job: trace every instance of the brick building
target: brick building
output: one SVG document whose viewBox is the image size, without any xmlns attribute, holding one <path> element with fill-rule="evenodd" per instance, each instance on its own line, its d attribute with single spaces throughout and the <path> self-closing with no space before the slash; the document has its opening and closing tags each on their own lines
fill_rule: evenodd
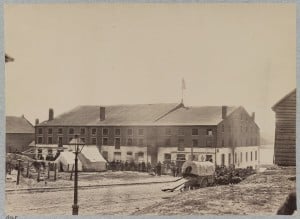
<svg viewBox="0 0 300 219">
<path fill-rule="evenodd" d="M 274 156 L 274 160 L 275 164 L 282 166 L 296 166 L 296 89 L 295 89 L 285 96 L 276 103 L 272 108 L 276 115 L 275 137 Z"/>
<path fill-rule="evenodd" d="M 20 117 L 10 116 L 6 116 L 6 152 L 10 153 L 18 151 L 18 152 L 22 152 L 28 149 L 28 145 L 35 139 L 35 131 L 34 127 L 24 116 Z"/>
<path fill-rule="evenodd" d="M 78 133 L 82 141 L 88 145 L 97 145 L 102 154 L 108 161 L 117 160 L 133 160 L 137 162 L 143 161 L 152 163 L 172 161 L 182 162 L 191 158 L 191 150 L 195 160 L 207 160 L 212 159 L 217 165 L 225 165 L 234 164 L 239 167 L 254 166 L 258 165 L 259 141 L 259 128 L 255 122 L 254 113 L 250 116 L 243 107 L 212 106 L 196 107 L 186 107 L 182 104 L 140 104 L 136 105 L 120 105 L 100 107 L 96 106 L 80 106 L 55 118 L 53 110 L 49 109 L 49 119 L 35 126 L 35 139 L 37 147 L 49 148 L 52 152 L 58 145 L 62 146 L 67 144 Z"/>
</svg>

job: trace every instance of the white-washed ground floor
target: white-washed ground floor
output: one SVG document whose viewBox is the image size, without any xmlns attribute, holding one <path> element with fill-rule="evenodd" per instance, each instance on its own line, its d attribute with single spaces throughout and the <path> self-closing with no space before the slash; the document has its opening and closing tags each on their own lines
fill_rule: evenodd
<svg viewBox="0 0 300 219">
<path fill-rule="evenodd" d="M 102 146 L 99 148 L 102 155 L 108 162 L 115 161 L 124 161 L 139 163 L 143 162 L 148 163 L 154 163 L 159 162 L 163 163 L 170 162 L 176 162 L 181 163 L 187 160 L 191 160 L 193 151 L 194 160 L 199 161 L 211 161 L 217 165 L 224 166 L 234 165 L 238 168 L 245 168 L 251 166 L 254 168 L 256 168 L 260 161 L 259 159 L 260 155 L 259 146 L 243 146 L 231 148 L 232 147 L 216 148 L 212 147 L 202 148 L 196 148 L 186 147 L 182 150 L 178 150 L 178 147 L 158 147 L 156 151 L 151 151 L 145 146 L 122 146 L 122 145 L 118 147 L 114 146 Z M 48 152 L 55 153 L 56 147 L 52 147 L 44 145 L 40 147 L 36 147 L 37 154 L 43 154 L 44 158 Z M 71 150 L 67 145 L 63 150 Z M 95 147 L 95 145 L 88 145 L 87 147 L 91 146 Z"/>
</svg>

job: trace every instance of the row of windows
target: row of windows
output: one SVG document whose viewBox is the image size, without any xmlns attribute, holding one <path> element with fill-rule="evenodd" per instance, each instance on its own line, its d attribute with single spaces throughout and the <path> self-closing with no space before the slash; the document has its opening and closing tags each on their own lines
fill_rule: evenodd
<svg viewBox="0 0 300 219">
<path fill-rule="evenodd" d="M 192 139 L 192 145 L 193 147 L 197 147 L 200 146 L 199 143 L 200 142 L 196 139 Z M 213 140 L 211 138 L 207 138 L 206 141 L 206 146 L 211 147 L 213 143 Z M 178 145 L 180 148 L 184 147 L 184 139 L 178 139 Z M 165 140 L 165 146 L 171 146 L 171 139 L 169 138 Z"/>
<path fill-rule="evenodd" d="M 241 124 L 240 128 L 240 132 L 248 132 L 248 129 L 251 133 L 256 131 L 257 133 L 258 131 L 259 130 L 254 130 L 256 129 L 251 126 L 250 125 L 250 129 L 248 126 L 243 127 Z M 223 132 L 224 132 L 225 128 L 224 124 L 223 123 L 221 127 L 222 131 Z M 228 125 L 227 127 L 229 132 L 231 132 L 231 126 Z"/>
<path fill-rule="evenodd" d="M 252 150 L 249 154 L 250 154 L 250 157 L 248 156 L 248 152 L 245 153 L 245 162 L 252 161 L 253 161 L 254 158 L 256 162 L 258 158 L 257 151 L 255 151 L 254 156 L 255 156 L 253 159 L 253 154 Z M 224 166 L 225 164 L 225 156 L 226 156 L 225 154 L 221 154 L 221 165 Z M 234 163 L 237 163 L 238 161 L 238 154 L 239 153 L 235 152 L 234 161 Z M 228 156 L 228 164 L 229 166 L 232 162 L 231 161 L 231 153 L 229 153 Z M 243 154 L 244 153 L 240 152 L 239 162 L 243 162 Z"/>
<path fill-rule="evenodd" d="M 102 135 L 106 136 L 109 135 L 109 129 L 107 128 L 103 128 L 102 131 Z M 114 130 L 114 134 L 118 136 L 121 135 L 121 129 L 119 128 L 115 128 Z M 170 128 L 166 128 L 165 131 L 165 135 L 172 135 L 172 129 Z M 199 135 L 199 129 L 195 128 L 193 128 L 192 131 L 192 135 Z M 213 135 L 213 133 L 212 129 L 206 129 L 206 135 L 211 136 Z M 185 135 L 184 129 L 183 128 L 179 128 L 178 131 L 178 135 Z M 133 136 L 133 130 L 132 128 L 128 128 L 127 131 L 127 135 L 131 136 L 132 134 Z M 80 128 L 80 133 L 81 135 L 85 135 L 86 133 L 86 128 Z M 75 132 L 74 128 L 69 128 L 68 130 L 68 134 L 75 134 Z M 53 134 L 53 128 L 48 128 L 46 133 L 50 135 Z M 144 135 L 144 129 L 140 128 L 139 130 L 138 128 L 138 135 Z M 96 128 L 92 128 L 91 131 L 92 135 L 96 135 L 97 134 L 97 130 Z M 39 128 L 38 130 L 38 134 L 43 134 L 43 128 Z M 63 130 L 62 128 L 58 128 L 58 134 L 63 134 Z"/>
<path fill-rule="evenodd" d="M 102 134 L 104 135 L 108 135 L 109 133 L 109 129 L 107 128 L 103 128 L 102 130 Z M 115 135 L 121 135 L 121 129 L 119 128 L 115 128 L 114 130 Z M 75 129 L 73 128 L 69 128 L 68 130 L 68 134 L 73 135 L 75 134 Z M 80 128 L 80 133 L 81 135 L 85 135 L 86 133 L 86 128 Z M 130 128 L 126 130 L 128 135 L 133 135 L 133 130 L 134 129 Z M 140 128 L 139 130 L 138 128 L 138 135 L 144 135 L 144 129 Z M 97 131 L 97 129 L 96 128 L 92 128 L 91 131 L 92 135 L 96 135 Z M 53 134 L 53 130 L 52 128 L 48 128 L 47 130 L 47 134 Z M 38 130 L 38 134 L 43 134 L 43 128 L 39 128 Z M 58 134 L 63 134 L 63 130 L 62 128 L 58 128 Z"/>
</svg>

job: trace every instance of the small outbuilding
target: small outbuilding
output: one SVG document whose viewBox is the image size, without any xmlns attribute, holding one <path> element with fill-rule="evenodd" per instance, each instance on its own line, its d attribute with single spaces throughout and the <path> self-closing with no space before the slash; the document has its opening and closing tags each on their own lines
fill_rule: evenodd
<svg viewBox="0 0 300 219">
<path fill-rule="evenodd" d="M 274 150 L 274 164 L 281 166 L 296 166 L 296 89 L 285 96 L 276 103 L 272 108 L 272 109 L 276 114 L 275 141 Z"/>
</svg>

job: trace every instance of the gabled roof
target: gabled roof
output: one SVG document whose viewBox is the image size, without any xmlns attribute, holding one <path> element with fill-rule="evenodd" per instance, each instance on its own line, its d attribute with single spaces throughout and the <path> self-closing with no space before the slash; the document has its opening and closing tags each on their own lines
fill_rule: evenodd
<svg viewBox="0 0 300 219">
<path fill-rule="evenodd" d="M 222 106 L 183 107 L 185 106 L 183 104 L 169 103 L 171 104 L 147 104 L 125 105 L 121 105 L 105 106 L 105 120 L 100 121 L 100 106 L 80 106 L 68 112 L 61 115 L 50 121 L 44 121 L 36 126 L 123 126 L 130 125 L 145 126 L 149 125 L 153 126 L 158 125 L 216 125 L 222 121 Z M 238 107 L 227 107 L 227 115 L 233 112 Z"/>
<path fill-rule="evenodd" d="M 6 133 L 28 133 L 33 134 L 35 131 L 33 126 L 26 118 L 22 116 L 23 117 L 10 116 L 6 116 Z"/>
<path fill-rule="evenodd" d="M 178 104 L 171 103 L 169 104 L 146 104 L 124 105 L 119 105 L 105 106 L 105 120 L 100 121 L 100 106 L 79 106 L 72 110 L 57 117 L 53 120 L 40 123 L 38 126 L 96 126 L 107 125 L 105 126 L 114 125 L 151 125 L 157 118 L 175 108 Z"/>
<path fill-rule="evenodd" d="M 216 125 L 222 121 L 222 106 L 197 106 L 193 107 L 182 107 L 171 113 L 162 118 L 156 122 L 156 124 L 163 125 Z M 233 112 L 238 107 L 229 107 L 228 105 L 227 110 L 227 116 Z"/>
<path fill-rule="evenodd" d="M 272 110 L 274 111 L 276 107 L 280 104 L 286 99 L 292 95 L 295 95 L 296 93 L 296 87 L 295 89 L 280 99 L 276 104 L 272 106 Z"/>
</svg>

